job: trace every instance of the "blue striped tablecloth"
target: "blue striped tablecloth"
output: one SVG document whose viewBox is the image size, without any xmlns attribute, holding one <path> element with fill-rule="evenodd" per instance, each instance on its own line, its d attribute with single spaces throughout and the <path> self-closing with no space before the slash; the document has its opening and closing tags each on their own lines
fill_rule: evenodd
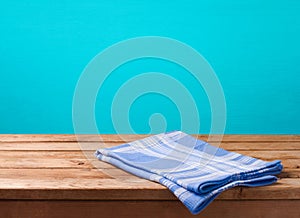
<svg viewBox="0 0 300 218">
<path fill-rule="evenodd" d="M 174 131 L 172 132 L 155 135 L 142 139 L 110 148 L 98 149 L 95 154 L 98 159 L 104 161 L 133 174 L 140 177 L 160 183 L 168 188 L 193 214 L 197 214 L 201 211 L 214 199 L 223 191 L 236 186 L 246 186 L 251 187 L 267 185 L 274 183 L 278 180 L 274 175 L 279 174 L 283 167 L 279 160 L 268 162 L 222 149 L 211 145 L 206 142 L 197 139 L 180 131 Z"/>
</svg>

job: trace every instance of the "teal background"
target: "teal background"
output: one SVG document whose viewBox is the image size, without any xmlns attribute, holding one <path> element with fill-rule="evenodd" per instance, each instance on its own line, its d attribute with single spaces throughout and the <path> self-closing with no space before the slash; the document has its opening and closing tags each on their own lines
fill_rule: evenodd
<svg viewBox="0 0 300 218">
<path fill-rule="evenodd" d="M 203 55 L 213 67 L 223 87 L 227 105 L 227 118 L 226 133 L 287 133 L 300 134 L 300 128 L 300 24 L 300 1 L 294 0 L 281 1 L 277 0 L 263 1 L 259 0 L 235 1 L 231 0 L 195 1 L 132 0 L 120 1 L 107 0 L 99 1 L 1 1 L 0 10 L 0 133 L 72 133 L 72 100 L 75 87 L 81 73 L 86 65 L 95 55 L 116 42 L 134 37 L 151 35 L 169 37 L 179 40 L 190 45 Z M 207 97 L 201 87 L 178 66 L 159 60 L 141 60 L 129 63 L 114 72 L 101 89 L 96 104 L 96 115 L 100 131 L 104 133 L 115 133 L 109 114 L 111 98 L 120 85 L 129 78 L 142 72 L 157 71 L 169 74 L 179 79 L 192 93 L 200 109 L 201 123 L 201 132 L 206 133 L 210 131 L 210 110 Z M 180 128 L 179 114 L 175 103 L 162 96 L 148 94 L 133 103 L 129 118 L 136 132 L 143 133 L 149 132 L 148 118 L 154 113 L 161 113 L 165 115 L 168 130 Z"/>
</svg>

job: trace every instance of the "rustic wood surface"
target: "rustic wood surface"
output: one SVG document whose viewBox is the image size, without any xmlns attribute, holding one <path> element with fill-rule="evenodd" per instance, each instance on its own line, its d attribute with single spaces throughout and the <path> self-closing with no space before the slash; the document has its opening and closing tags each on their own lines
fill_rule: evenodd
<svg viewBox="0 0 300 218">
<path fill-rule="evenodd" d="M 88 217 L 93 217 L 84 212 L 89 207 L 97 213 L 105 211 L 115 211 L 112 214 L 129 214 L 122 217 L 132 217 L 136 215 L 140 217 L 141 211 L 156 213 L 160 210 L 164 212 L 162 217 L 190 217 L 189 213 L 167 189 L 159 184 L 139 178 L 116 168 L 111 165 L 97 160 L 93 154 L 96 149 L 102 147 L 109 147 L 148 136 L 146 135 L 21 135 L 0 135 L 0 211 L 8 216 L 1 217 L 60 217 L 60 213 L 64 214 L 63 210 L 67 211 L 69 207 L 76 211 L 76 217 L 84 217 L 79 214 L 84 214 Z M 300 217 L 300 167 L 300 135 L 225 135 L 220 146 L 225 149 L 269 161 L 277 159 L 281 159 L 284 166 L 283 172 L 277 177 L 281 178 L 275 185 L 253 188 L 238 187 L 224 192 L 199 216 L 216 217 L 216 214 L 230 214 L 236 207 L 242 214 L 248 207 L 250 216 L 254 217 L 273 214 L 270 210 L 278 211 L 278 217 L 285 207 L 295 208 L 285 217 Z M 27 211 L 28 215 L 20 216 L 21 212 L 31 204 L 32 213 Z M 268 213 L 254 211 L 255 205 L 267 209 Z M 210 143 L 217 145 L 217 135 L 210 138 Z M 51 216 L 46 213 L 49 209 L 59 212 Z M 200 135 L 199 139 L 208 140 L 207 135 Z M 118 212 L 112 208 L 122 205 Z M 278 205 L 277 209 L 273 207 L 268 208 L 272 204 Z M 132 208 L 126 213 L 126 208 Z M 84 209 L 80 211 L 80 204 Z M 177 213 L 175 208 L 179 208 Z M 140 209 L 145 207 L 149 209 Z M 228 209 L 227 205 L 231 205 Z"/>
</svg>

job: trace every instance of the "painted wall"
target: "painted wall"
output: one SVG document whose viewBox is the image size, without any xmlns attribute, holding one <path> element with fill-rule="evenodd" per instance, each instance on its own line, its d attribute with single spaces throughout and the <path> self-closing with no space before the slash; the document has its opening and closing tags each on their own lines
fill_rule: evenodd
<svg viewBox="0 0 300 218">
<path fill-rule="evenodd" d="M 0 3 L 0 133 L 72 133 L 72 100 L 75 87 L 83 69 L 96 54 L 116 42 L 134 37 L 152 35 L 174 38 L 190 45 L 204 56 L 213 67 L 223 87 L 227 105 L 227 118 L 226 133 L 300 133 L 300 1 L 294 0 L 281 1 L 277 0 L 263 1 L 259 0 L 245 1 L 232 0 L 194 1 L 133 0 L 73 1 L 24 1 L 11 0 Z M 131 77 L 142 72 L 157 71 L 169 74 L 180 79 L 187 87 L 197 102 L 201 119 L 201 133 L 209 132 L 211 115 L 207 97 L 189 76 L 181 76 L 186 72 L 176 65 L 159 60 L 143 60 L 129 63 L 114 72 L 103 88 L 104 95 L 96 103 L 96 117 L 102 133 L 115 133 L 109 114 L 111 100 L 120 85 Z M 150 132 L 149 117 L 154 113 L 163 113 L 167 122 L 167 130 L 180 129 L 180 114 L 175 103 L 162 96 L 153 94 L 141 97 L 133 103 L 129 116 L 130 121 L 136 132 L 145 133 Z"/>
</svg>

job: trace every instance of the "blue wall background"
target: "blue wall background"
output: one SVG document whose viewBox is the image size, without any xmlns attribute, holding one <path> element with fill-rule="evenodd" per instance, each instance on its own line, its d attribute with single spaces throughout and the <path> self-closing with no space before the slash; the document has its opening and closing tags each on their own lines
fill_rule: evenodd
<svg viewBox="0 0 300 218">
<path fill-rule="evenodd" d="M 72 98 L 77 81 L 86 64 L 98 53 L 107 47 L 119 41 L 134 37 L 152 35 L 170 37 L 186 43 L 193 47 L 203 55 L 213 67 L 224 89 L 227 105 L 227 120 L 226 133 L 300 133 L 300 12 L 300 1 L 294 0 L 281 1 L 277 0 L 267 1 L 254 0 L 240 1 L 236 0 L 190 1 L 136 0 L 116 1 L 110 0 L 96 1 L 46 1 L 13 1 L 2 1 L 0 10 L 0 133 L 72 133 Z M 114 73 L 106 85 L 105 97 L 96 104 L 96 116 L 101 124 L 101 132 L 115 133 L 108 115 L 107 104 L 122 81 L 140 72 L 157 71 L 168 73 L 180 77 L 182 69 L 158 60 L 134 62 Z M 175 105 L 163 96 L 149 95 L 137 100 L 132 106 L 130 119 L 136 131 L 141 133 L 149 131 L 148 119 L 151 114 L 157 112 L 164 113 L 168 122 L 167 130 L 180 128 L 180 122 Z M 209 132 L 210 111 L 205 94 L 185 76 L 181 81 L 188 86 L 201 108 L 201 133 Z M 164 106 L 160 107 L 152 102 L 158 102 Z"/>
</svg>

